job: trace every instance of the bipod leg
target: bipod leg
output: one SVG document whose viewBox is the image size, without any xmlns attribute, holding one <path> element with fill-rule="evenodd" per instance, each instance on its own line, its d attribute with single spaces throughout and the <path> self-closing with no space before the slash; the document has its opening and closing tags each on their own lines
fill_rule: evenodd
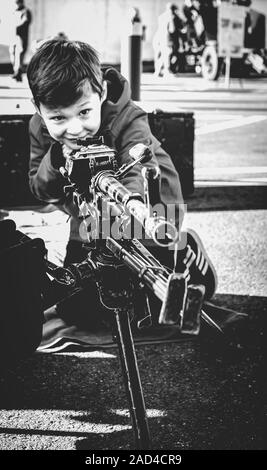
<svg viewBox="0 0 267 470">
<path fill-rule="evenodd" d="M 136 449 L 150 449 L 150 438 L 146 411 L 141 382 L 137 361 L 129 319 L 129 312 L 125 309 L 115 309 L 116 321 L 116 339 L 119 349 L 121 363 L 126 392 L 130 407 L 130 413 L 132 421 L 136 445 Z"/>
</svg>

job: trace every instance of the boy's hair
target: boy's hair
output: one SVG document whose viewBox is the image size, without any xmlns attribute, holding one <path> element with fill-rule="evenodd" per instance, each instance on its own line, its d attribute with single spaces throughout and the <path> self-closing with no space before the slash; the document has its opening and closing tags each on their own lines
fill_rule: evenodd
<svg viewBox="0 0 267 470">
<path fill-rule="evenodd" d="M 93 91 L 101 95 L 103 91 L 103 82 L 100 64 L 97 52 L 89 45 L 83 42 L 58 39 L 53 39 L 45 42 L 37 51 L 32 58 L 27 69 L 27 75 L 29 84 L 35 103 L 38 107 L 43 104 L 49 107 L 66 107 L 72 104 L 82 96 L 84 80 L 88 79 Z"/>
</svg>

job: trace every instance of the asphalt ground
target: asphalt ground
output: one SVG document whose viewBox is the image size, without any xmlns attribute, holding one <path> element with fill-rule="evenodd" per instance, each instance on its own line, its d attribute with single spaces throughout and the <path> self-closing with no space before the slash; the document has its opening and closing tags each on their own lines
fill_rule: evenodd
<svg viewBox="0 0 267 470">
<path fill-rule="evenodd" d="M 250 209 L 241 205 L 243 194 L 236 189 L 239 206 L 222 206 L 222 195 L 213 190 L 213 211 L 206 193 L 198 196 L 198 210 L 193 196 L 189 202 L 188 225 L 197 230 L 205 244 L 218 272 L 219 284 L 214 303 L 246 313 L 248 317 L 243 324 L 230 329 L 221 336 L 209 327 L 202 325 L 200 336 L 192 339 L 186 337 L 176 343 L 138 346 L 136 350 L 147 410 L 152 444 L 152 449 L 193 450 L 201 449 L 234 450 L 266 449 L 266 329 L 267 325 L 266 278 L 266 195 L 254 189 L 251 194 Z M 1 450 L 101 450 L 135 449 L 135 446 L 121 372 L 118 362 L 118 352 L 116 348 L 101 351 L 45 354 L 38 353 L 3 372 L 1 379 Z M 243 201 L 247 202 L 248 192 Z M 216 207 L 216 197 L 220 206 Z"/>
<path fill-rule="evenodd" d="M 246 313 L 249 317 L 242 323 L 230 328 L 222 336 L 203 323 L 199 337 L 185 337 L 177 343 L 138 346 L 136 350 L 146 405 L 153 450 L 267 450 L 267 421 L 266 348 L 267 307 L 266 296 L 266 236 L 267 232 L 266 209 L 266 186 L 219 186 L 208 188 L 197 188 L 193 196 L 186 201 L 188 205 L 187 224 L 199 233 L 217 270 L 219 281 L 217 293 L 213 299 L 216 304 Z M 106 350 L 49 354 L 36 353 L 14 366 L 2 371 L 0 382 L 0 406 L 2 410 L 0 421 L 0 450 L 84 450 L 88 452 L 100 450 L 136 449 L 135 445 L 116 347 Z"/>
</svg>

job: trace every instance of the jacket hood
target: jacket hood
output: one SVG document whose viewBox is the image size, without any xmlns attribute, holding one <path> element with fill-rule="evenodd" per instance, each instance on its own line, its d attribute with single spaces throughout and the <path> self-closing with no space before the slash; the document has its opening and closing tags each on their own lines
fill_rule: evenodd
<svg viewBox="0 0 267 470">
<path fill-rule="evenodd" d="M 107 97 L 102 106 L 101 114 L 102 120 L 100 132 L 110 130 L 114 127 L 117 118 L 120 114 L 123 109 L 127 106 L 131 99 L 131 92 L 129 84 L 125 78 L 114 68 L 109 68 L 105 70 L 104 69 L 103 78 L 107 83 Z"/>
</svg>

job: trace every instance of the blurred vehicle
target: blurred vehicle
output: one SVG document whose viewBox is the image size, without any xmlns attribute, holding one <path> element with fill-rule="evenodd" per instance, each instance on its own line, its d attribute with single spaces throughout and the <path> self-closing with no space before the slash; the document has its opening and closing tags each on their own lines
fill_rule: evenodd
<svg viewBox="0 0 267 470">
<path fill-rule="evenodd" d="M 223 71 L 224 73 L 226 58 L 230 56 L 231 64 L 231 74 L 241 77 L 247 76 L 252 72 L 259 74 L 267 74 L 267 52 L 265 48 L 265 15 L 250 8 L 251 0 L 230 0 L 226 1 L 202 0 L 193 1 L 185 0 L 184 13 L 187 20 L 187 31 L 184 35 L 183 42 L 177 51 L 177 60 L 172 60 L 172 72 L 176 73 L 183 71 L 179 65 L 183 62 L 185 70 L 192 68 L 206 79 L 215 81 Z"/>
</svg>

